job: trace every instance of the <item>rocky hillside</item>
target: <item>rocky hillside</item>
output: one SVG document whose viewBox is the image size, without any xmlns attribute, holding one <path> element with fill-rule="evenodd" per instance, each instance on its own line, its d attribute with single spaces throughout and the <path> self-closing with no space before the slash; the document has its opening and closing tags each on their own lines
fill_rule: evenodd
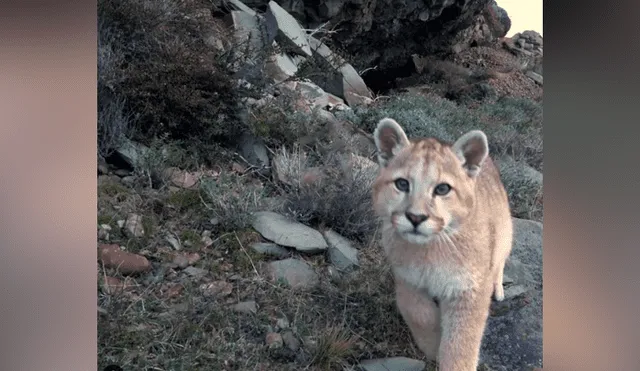
<svg viewBox="0 0 640 371">
<path fill-rule="evenodd" d="M 201 0 L 99 0 L 98 95 L 98 255 L 99 369 L 234 370 L 432 370 L 435 366 L 423 359 L 394 305 L 391 274 L 378 245 L 377 221 L 371 215 L 370 185 L 377 172 L 372 131 L 378 120 L 389 115 L 400 122 L 410 136 L 433 136 L 452 141 L 466 130 L 484 129 L 508 192 L 516 229 L 514 250 L 505 273 L 505 302 L 493 304 L 482 350 L 482 370 L 525 370 L 542 366 L 542 170 L 542 36 L 527 30 L 505 39 L 510 26 L 508 15 L 492 1 L 331 0 L 327 1 Z"/>
</svg>

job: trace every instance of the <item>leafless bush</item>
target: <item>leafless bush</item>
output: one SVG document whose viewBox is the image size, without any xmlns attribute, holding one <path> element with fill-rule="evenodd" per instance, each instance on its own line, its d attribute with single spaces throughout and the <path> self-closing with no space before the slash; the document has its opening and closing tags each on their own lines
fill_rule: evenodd
<svg viewBox="0 0 640 371">
<path fill-rule="evenodd" d="M 363 241 L 371 237 L 377 226 L 377 220 L 372 215 L 371 187 L 377 171 L 377 165 L 369 160 L 357 156 L 334 153 L 324 157 L 314 158 L 297 150 L 291 151 L 284 149 L 274 160 L 278 177 L 286 186 L 284 210 L 299 221 L 311 225 L 325 226 L 331 228 L 346 237 Z"/>
</svg>

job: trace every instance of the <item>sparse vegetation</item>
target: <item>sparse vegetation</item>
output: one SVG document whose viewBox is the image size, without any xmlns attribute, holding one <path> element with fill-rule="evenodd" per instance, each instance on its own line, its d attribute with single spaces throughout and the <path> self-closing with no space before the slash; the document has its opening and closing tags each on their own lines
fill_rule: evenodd
<svg viewBox="0 0 640 371">
<path fill-rule="evenodd" d="M 206 197 L 205 205 L 210 214 L 219 224 L 220 229 L 224 231 L 230 231 L 248 228 L 250 223 L 251 213 L 255 211 L 261 210 L 267 206 L 265 199 L 265 191 L 261 184 L 252 183 L 247 179 L 232 173 L 222 173 L 218 179 L 205 179 L 202 184 L 202 189 Z"/>
<path fill-rule="evenodd" d="M 98 177 L 98 242 L 117 245 L 150 261 L 152 268 L 144 273 L 125 276 L 98 263 L 98 367 L 117 364 L 124 369 L 205 370 L 341 370 L 364 359 L 398 356 L 422 358 L 395 306 L 392 276 L 378 247 L 377 222 L 371 210 L 371 187 L 377 168 L 363 152 L 355 156 L 356 141 L 349 131 L 356 128 L 370 134 L 380 118 L 392 117 L 402 124 L 410 136 L 434 136 L 451 142 L 467 130 L 479 128 L 487 133 L 493 155 L 503 160 L 500 167 L 515 216 L 542 220 L 542 188 L 528 170 L 542 170 L 542 105 L 525 99 L 500 98 L 486 82 L 492 76 L 490 70 L 473 70 L 445 63 L 431 63 L 418 82 L 430 84 L 442 97 L 429 98 L 407 94 L 376 98 L 372 105 L 332 112 L 340 120 L 354 124 L 339 128 L 316 110 L 309 112 L 306 99 L 277 84 L 270 84 L 265 77 L 261 57 L 284 49 L 270 45 L 261 51 L 248 51 L 248 44 L 238 43 L 215 12 L 222 6 L 218 0 L 98 0 L 98 154 L 107 159 L 126 141 L 145 145 L 132 167 L 115 169 L 113 164 Z M 287 256 L 305 260 L 320 277 L 318 285 L 309 291 L 289 289 L 285 282 L 266 281 L 261 269 L 277 257 L 256 252 L 250 245 L 265 239 L 251 227 L 251 213 L 265 210 L 278 212 L 319 230 L 330 228 L 353 242 L 359 251 L 359 268 L 353 273 L 328 274 L 331 263 L 326 254 L 305 255 L 288 248 Z M 270 173 L 249 164 L 233 146 L 245 131 L 262 140 L 271 162 Z M 320 58 L 309 58 L 299 68 L 296 78 L 332 78 L 333 68 Z M 291 332 L 300 346 L 267 347 L 266 334 Z M 123 225 L 131 214 L 139 215 L 145 235 L 134 237 Z M 183 171 L 194 184 L 178 184 L 169 169 Z M 238 311 L 234 304 L 255 300 L 258 311 Z M 315 36 L 330 36 L 334 31 L 321 29 Z M 250 55 L 259 60 L 249 66 L 246 59 Z"/>
<path fill-rule="evenodd" d="M 371 198 L 371 186 L 376 174 L 376 168 L 363 166 L 350 156 L 337 153 L 322 157 L 314 158 L 299 150 L 289 151 L 283 149 L 282 153 L 275 158 L 278 174 L 289 183 L 284 193 L 286 201 L 284 205 L 284 210 L 297 220 L 310 225 L 319 225 L 331 228 L 348 238 L 352 238 L 362 241 L 368 241 L 376 230 L 378 222 L 371 214 L 372 203 Z"/>
</svg>

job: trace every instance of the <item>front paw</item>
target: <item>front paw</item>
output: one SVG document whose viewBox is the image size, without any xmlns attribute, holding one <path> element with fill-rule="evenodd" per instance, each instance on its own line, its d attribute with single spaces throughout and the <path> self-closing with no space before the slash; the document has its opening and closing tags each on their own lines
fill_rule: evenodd
<svg viewBox="0 0 640 371">
<path fill-rule="evenodd" d="M 494 290 L 493 297 L 495 301 L 500 302 L 504 300 L 504 289 L 502 284 L 496 284 L 494 288 Z"/>
</svg>

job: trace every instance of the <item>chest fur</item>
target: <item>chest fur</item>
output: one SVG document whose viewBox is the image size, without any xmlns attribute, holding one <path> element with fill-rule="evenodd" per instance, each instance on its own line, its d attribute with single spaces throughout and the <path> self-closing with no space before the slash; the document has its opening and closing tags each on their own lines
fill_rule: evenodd
<svg viewBox="0 0 640 371">
<path fill-rule="evenodd" d="M 442 299 L 456 297 L 466 291 L 473 289 L 475 285 L 474 279 L 470 273 L 448 267 L 429 264 L 422 264 L 411 263 L 393 266 L 393 271 L 396 279 L 400 279 L 417 289 L 426 292 L 429 296 Z"/>
</svg>

